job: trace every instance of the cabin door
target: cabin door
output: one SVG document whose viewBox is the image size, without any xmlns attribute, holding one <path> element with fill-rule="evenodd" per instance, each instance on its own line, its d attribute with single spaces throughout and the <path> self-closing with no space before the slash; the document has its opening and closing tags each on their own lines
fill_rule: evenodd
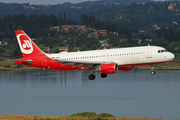
<svg viewBox="0 0 180 120">
<path fill-rule="evenodd" d="M 42 64 L 43 66 L 47 66 L 47 57 L 42 57 Z"/>
<path fill-rule="evenodd" d="M 152 58 L 152 48 L 148 47 L 150 48 L 147 48 L 147 52 L 146 57 L 148 58 Z"/>
</svg>

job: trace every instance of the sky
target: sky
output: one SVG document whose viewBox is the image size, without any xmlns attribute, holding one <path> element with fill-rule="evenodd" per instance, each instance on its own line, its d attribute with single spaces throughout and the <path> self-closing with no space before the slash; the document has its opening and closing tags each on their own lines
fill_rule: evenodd
<svg viewBox="0 0 180 120">
<path fill-rule="evenodd" d="M 77 3 L 87 1 L 98 1 L 96 0 L 0 0 L 0 2 L 7 3 L 23 3 L 38 4 L 62 4 L 66 2 Z M 157 0 L 159 1 L 163 1 L 164 0 Z M 156 0 L 154 0 L 156 1 L 158 1 Z"/>
<path fill-rule="evenodd" d="M 0 2 L 7 3 L 23 3 L 38 4 L 61 4 L 66 2 L 77 3 L 87 1 L 98 1 L 96 0 L 0 0 Z"/>
</svg>

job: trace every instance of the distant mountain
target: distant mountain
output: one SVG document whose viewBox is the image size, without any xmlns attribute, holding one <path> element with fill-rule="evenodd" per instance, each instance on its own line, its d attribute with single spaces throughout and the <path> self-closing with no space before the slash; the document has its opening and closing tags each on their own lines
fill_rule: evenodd
<svg viewBox="0 0 180 120">
<path fill-rule="evenodd" d="M 81 14 L 84 13 L 88 14 L 90 12 L 99 10 L 106 7 L 111 4 L 117 4 L 115 5 L 125 4 L 140 3 L 151 2 L 151 0 L 102 0 L 98 1 L 90 1 L 82 2 L 74 4 L 67 2 L 62 4 L 54 5 L 32 5 L 28 3 L 24 4 L 12 3 L 4 3 L 0 2 L 0 16 L 4 16 L 10 14 L 16 14 L 25 13 L 26 16 L 28 16 L 32 14 L 48 14 L 46 15 L 54 14 L 58 16 L 61 14 L 62 14 L 66 13 L 66 17 L 69 18 L 73 18 L 77 20 L 79 20 Z"/>
<path fill-rule="evenodd" d="M 140 28 L 144 29 L 143 28 L 147 29 L 152 28 L 152 25 L 165 26 L 169 26 L 173 25 L 173 27 L 180 28 L 180 10 L 179 1 L 174 1 L 156 2 L 149 0 L 102 0 L 98 1 L 88 1 L 75 4 L 73 4 L 69 2 L 63 3 L 65 4 L 51 5 L 33 5 L 26 3 L 28 4 L 8 3 L 10 4 L 0 2 L 0 17 L 7 16 L 8 18 L 8 15 L 24 13 L 26 16 L 30 16 L 32 14 L 40 15 L 44 14 L 49 15 L 53 14 L 59 17 L 61 16 L 63 19 L 64 12 L 67 19 L 71 18 L 77 20 L 79 23 L 82 12 L 84 14 L 92 15 L 96 17 L 96 21 L 98 19 L 103 21 L 107 21 L 114 22 L 119 25 L 126 25 L 129 27 Z"/>
<path fill-rule="evenodd" d="M 87 1 L 74 4 L 73 4 L 69 2 L 67 2 L 61 5 L 65 5 L 69 7 L 72 6 L 88 6 L 96 4 L 105 4 L 103 5 L 107 4 L 106 5 L 115 3 L 119 4 L 117 3 L 121 4 L 125 4 L 140 3 L 145 3 L 153 1 L 151 0 L 101 0 L 97 1 Z"/>
</svg>

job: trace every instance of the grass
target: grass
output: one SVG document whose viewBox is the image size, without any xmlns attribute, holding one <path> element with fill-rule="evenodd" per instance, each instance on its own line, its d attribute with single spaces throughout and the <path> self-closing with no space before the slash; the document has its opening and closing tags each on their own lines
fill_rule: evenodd
<svg viewBox="0 0 180 120">
<path fill-rule="evenodd" d="M 0 61 L 0 71 L 18 71 L 33 70 L 41 70 L 43 69 L 33 67 L 23 66 L 25 65 L 20 65 L 15 63 L 14 60 L 7 60 L 5 61 Z"/>
<path fill-rule="evenodd" d="M 75 113 L 69 116 L 40 116 L 24 115 L 12 115 L 10 114 L 0 115 L 0 120 L 10 120 L 8 119 L 15 120 L 157 120 L 159 119 L 147 118 L 134 118 L 120 117 L 116 117 L 110 114 L 106 113 L 96 114 L 98 113 L 92 112 L 83 112 L 81 113 Z"/>
</svg>

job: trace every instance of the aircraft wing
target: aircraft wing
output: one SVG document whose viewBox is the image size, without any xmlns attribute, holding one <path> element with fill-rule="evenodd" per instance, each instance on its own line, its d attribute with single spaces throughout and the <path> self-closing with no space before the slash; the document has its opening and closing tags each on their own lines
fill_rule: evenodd
<svg viewBox="0 0 180 120">
<path fill-rule="evenodd" d="M 97 65 L 110 63 L 114 63 L 114 61 L 87 61 L 73 60 L 63 60 L 53 59 L 51 60 L 59 61 L 59 62 L 63 64 L 61 65 L 67 65 L 68 64 L 76 66 L 89 67 L 96 67 Z"/>
</svg>

